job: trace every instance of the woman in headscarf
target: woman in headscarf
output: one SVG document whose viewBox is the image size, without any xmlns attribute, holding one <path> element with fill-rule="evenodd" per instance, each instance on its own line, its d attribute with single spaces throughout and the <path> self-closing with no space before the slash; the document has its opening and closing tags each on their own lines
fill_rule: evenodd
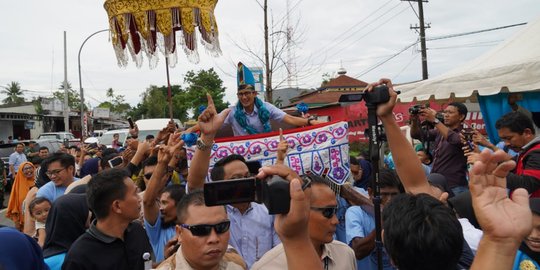
<svg viewBox="0 0 540 270">
<path fill-rule="evenodd" d="M 0 269 L 34 270 L 47 270 L 49 269 L 44 262 L 42 252 L 36 241 L 30 237 L 17 231 L 12 228 L 4 227 L 0 229 L 0 254 Z"/>
<path fill-rule="evenodd" d="M 51 270 L 61 269 L 66 253 L 77 238 L 85 232 L 89 224 L 89 210 L 86 198 L 86 194 L 80 194 L 68 193 L 58 198 L 54 203 L 49 213 L 46 224 L 46 237 L 45 244 L 43 248 L 43 252 L 45 259 L 45 263 L 49 266 Z"/>
<path fill-rule="evenodd" d="M 22 206 L 27 194 L 31 188 L 35 186 L 35 178 L 34 174 L 35 172 L 35 168 L 31 162 L 24 162 L 19 166 L 12 189 L 6 214 L 6 217 L 11 219 L 14 223 L 16 228 L 20 231 L 22 231 L 24 224 L 24 217 L 23 213 Z"/>
<path fill-rule="evenodd" d="M 372 172 L 372 168 L 371 163 L 367 160 L 363 159 L 359 159 L 361 160 L 358 160 L 360 167 L 360 173 L 359 180 L 355 180 L 354 185 L 355 187 L 359 187 L 364 189 L 367 190 L 367 188 L 370 182 L 370 177 Z"/>
</svg>

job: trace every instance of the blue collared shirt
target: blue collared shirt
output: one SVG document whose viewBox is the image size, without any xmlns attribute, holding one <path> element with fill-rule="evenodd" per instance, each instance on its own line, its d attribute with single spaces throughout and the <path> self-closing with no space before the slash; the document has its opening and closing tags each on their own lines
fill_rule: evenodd
<svg viewBox="0 0 540 270">
<path fill-rule="evenodd" d="M 243 214 L 236 208 L 230 205 L 226 206 L 228 216 L 231 222 L 230 235 L 229 244 L 233 246 L 240 254 L 248 266 L 248 269 L 268 251 L 280 243 L 279 238 L 274 229 L 274 216 L 268 214 L 267 208 L 263 205 L 252 202 L 244 214 Z"/>
<path fill-rule="evenodd" d="M 352 206 L 347 209 L 345 221 L 346 221 L 346 238 L 347 244 L 351 245 L 352 240 L 356 237 L 364 238 L 374 230 L 375 230 L 375 222 L 374 217 L 366 212 L 359 206 Z M 360 260 L 357 260 L 357 269 L 377 270 L 377 260 L 376 249 L 373 249 L 369 255 Z M 390 259 L 383 247 L 383 270 L 392 270 L 396 269 L 391 265 Z"/>
<path fill-rule="evenodd" d="M 230 111 L 222 126 L 227 126 L 231 125 L 235 137 L 236 136 L 249 135 L 245 129 L 237 122 L 234 116 L 236 110 L 236 106 L 229 107 Z M 247 113 L 244 108 L 243 111 L 246 116 L 248 124 L 260 133 L 264 133 L 264 128 L 259 118 L 258 114 L 258 110 L 255 105 L 253 112 Z M 282 121 L 286 114 L 286 113 L 281 110 L 273 105 L 267 102 L 263 102 L 265 107 L 269 111 L 270 115 L 270 120 L 274 120 L 280 122 Z"/>
<path fill-rule="evenodd" d="M 162 227 L 161 212 L 159 211 L 154 225 L 152 225 L 144 218 L 144 225 L 146 233 L 148 237 L 156 258 L 156 262 L 158 263 L 164 260 L 164 248 L 167 242 L 173 238 L 176 234 L 175 226 Z"/>
</svg>

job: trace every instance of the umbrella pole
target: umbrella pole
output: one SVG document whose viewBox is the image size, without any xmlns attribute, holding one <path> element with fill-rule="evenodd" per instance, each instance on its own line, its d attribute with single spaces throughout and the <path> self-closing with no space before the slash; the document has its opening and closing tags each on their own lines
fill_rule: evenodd
<svg viewBox="0 0 540 270">
<path fill-rule="evenodd" d="M 173 119 L 172 102 L 172 94 L 170 81 L 169 68 L 168 58 L 166 55 L 165 59 L 166 69 L 167 82 L 168 88 L 168 98 L 169 112 L 169 116 L 171 120 Z"/>
</svg>

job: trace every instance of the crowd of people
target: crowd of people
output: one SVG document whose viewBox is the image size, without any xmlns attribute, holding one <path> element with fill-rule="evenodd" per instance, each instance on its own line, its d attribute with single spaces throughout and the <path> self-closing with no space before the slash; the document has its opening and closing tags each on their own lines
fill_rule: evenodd
<svg viewBox="0 0 540 270">
<path fill-rule="evenodd" d="M 389 80 L 383 79 L 368 86 L 366 92 L 381 84 L 388 85 L 391 100 L 378 106 L 377 115 L 384 126 L 392 163 L 375 173 L 369 156 L 351 157 L 349 164 L 351 178 L 339 188 L 323 175 L 299 175 L 287 166 L 288 143 L 281 136 L 275 165 L 255 169 L 242 155 L 229 155 L 216 162 L 209 172 L 210 157 L 217 132 L 224 126 L 231 125 L 236 135 L 268 132 L 270 118 L 300 126 L 321 124 L 315 120 L 289 116 L 272 106 L 259 100 L 252 85 L 239 81 L 237 105 L 217 113 L 210 95 L 205 110 L 199 115 L 197 127 L 186 131 L 178 130 L 172 121 L 154 137 L 139 142 L 137 128 L 132 129 L 124 147 L 107 148 L 99 145 L 83 145 L 51 154 L 44 148 L 26 156 L 24 145 L 18 144 L 9 162 L 9 172 L 14 180 L 6 215 L 15 224 L 15 228 L 0 228 L 0 269 L 331 269 L 531 269 L 540 269 L 540 141 L 531 118 L 521 112 L 510 112 L 497 121 L 496 127 L 505 147 L 515 152 L 514 158 L 477 132 L 469 139 L 463 131 L 467 107 L 460 103 L 450 103 L 445 109 L 441 120 L 433 109 L 423 108 L 411 116 L 411 136 L 422 140 L 422 146 L 415 149 L 401 132 L 392 114 L 397 97 Z M 270 215 L 266 205 L 251 202 L 243 202 L 217 206 L 206 206 L 204 189 L 206 181 L 243 179 L 252 176 L 262 181 L 273 175 L 289 181 L 290 208 L 287 214 Z M 198 131 L 189 169 L 187 165 L 187 133 Z M 375 220 L 374 200 L 380 200 L 382 220 Z"/>
</svg>

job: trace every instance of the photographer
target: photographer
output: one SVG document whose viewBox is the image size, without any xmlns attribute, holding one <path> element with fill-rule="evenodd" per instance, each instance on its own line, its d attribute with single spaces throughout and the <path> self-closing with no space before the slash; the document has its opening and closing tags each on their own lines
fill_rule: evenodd
<svg viewBox="0 0 540 270">
<path fill-rule="evenodd" d="M 444 124 L 436 118 L 436 111 L 430 108 L 423 108 L 419 110 L 419 113 L 410 115 L 411 119 L 411 137 L 415 139 L 419 139 L 423 138 L 435 142 L 435 148 L 433 152 L 433 164 L 431 172 L 443 174 L 447 178 L 449 186 L 456 195 L 468 189 L 466 176 L 467 166 L 467 160 L 462 149 L 461 135 L 460 134 L 463 128 L 462 124 L 467 114 L 467 109 L 464 104 L 457 102 L 452 102 L 444 109 Z M 431 124 L 435 127 L 427 131 L 421 130 L 419 122 L 419 115 Z"/>
</svg>

